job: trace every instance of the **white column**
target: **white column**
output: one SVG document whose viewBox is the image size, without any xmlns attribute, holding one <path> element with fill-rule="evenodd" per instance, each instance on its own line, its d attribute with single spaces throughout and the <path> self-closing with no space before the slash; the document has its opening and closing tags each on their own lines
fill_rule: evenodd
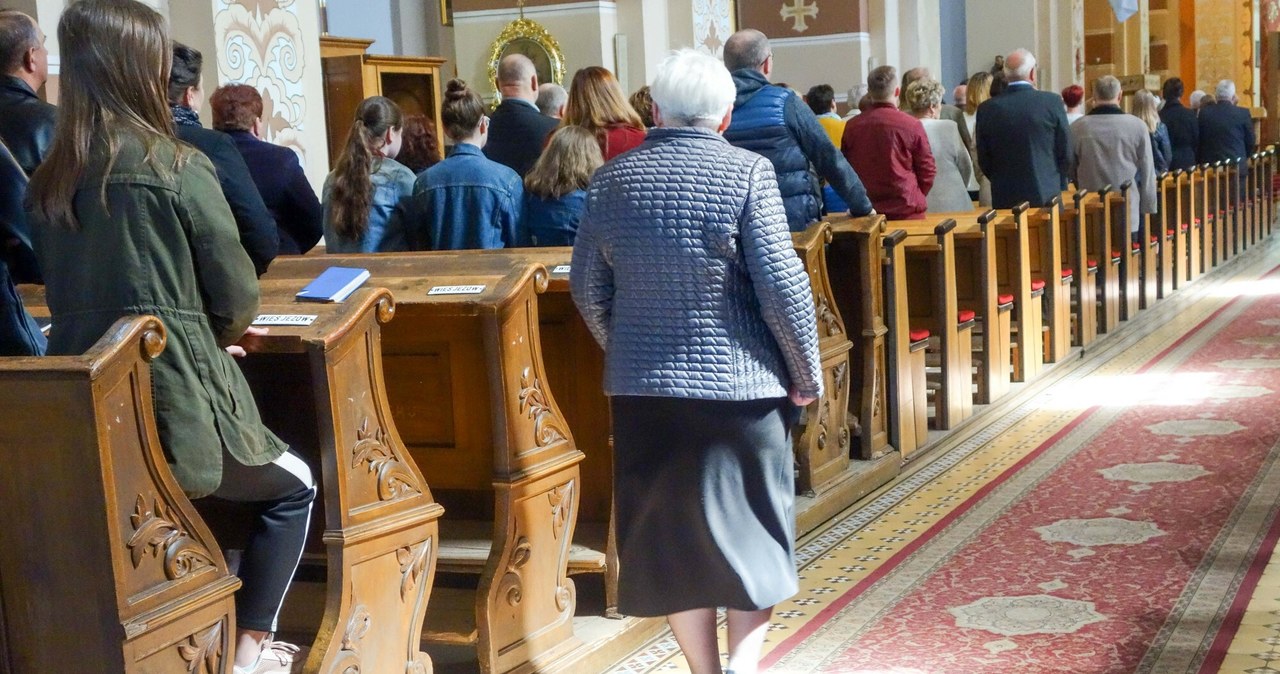
<svg viewBox="0 0 1280 674">
<path fill-rule="evenodd" d="M 902 48 L 899 4 L 899 0 L 869 0 L 868 7 L 869 32 L 872 37 L 871 48 L 871 56 L 877 61 L 876 65 L 889 65 L 900 66 L 901 46 Z"/>
</svg>

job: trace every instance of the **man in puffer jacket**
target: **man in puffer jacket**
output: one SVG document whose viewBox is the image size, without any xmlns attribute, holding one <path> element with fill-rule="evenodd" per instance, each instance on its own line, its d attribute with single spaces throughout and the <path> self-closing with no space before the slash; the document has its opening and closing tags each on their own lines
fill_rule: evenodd
<svg viewBox="0 0 1280 674">
<path fill-rule="evenodd" d="M 873 212 L 872 205 L 858 175 L 830 141 L 815 117 L 800 97 L 788 89 L 770 84 L 769 77 L 773 68 L 773 58 L 767 37 L 757 30 L 745 29 L 732 35 L 724 46 L 724 62 L 731 73 L 737 90 L 732 121 L 724 136 L 733 145 L 766 156 L 774 166 L 790 229 L 800 231 L 821 218 L 822 194 L 819 177 L 825 180 L 849 206 L 851 215 L 862 216 Z"/>
</svg>

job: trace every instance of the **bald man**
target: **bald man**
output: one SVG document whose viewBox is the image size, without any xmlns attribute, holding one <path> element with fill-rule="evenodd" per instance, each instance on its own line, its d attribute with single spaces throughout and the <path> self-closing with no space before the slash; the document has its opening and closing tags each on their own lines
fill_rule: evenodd
<svg viewBox="0 0 1280 674">
<path fill-rule="evenodd" d="M 489 135 L 483 151 L 488 158 L 511 168 L 522 177 L 526 175 L 540 156 L 547 137 L 558 125 L 558 120 L 542 114 L 537 106 L 539 84 L 535 66 L 529 58 L 519 53 L 505 56 L 499 63 L 497 84 L 503 100 L 490 116 Z"/>
<path fill-rule="evenodd" d="M 44 84 L 48 75 L 48 50 L 44 47 L 45 36 L 33 18 L 17 10 L 0 10 L 0 66 L 3 70 L 3 76 L 0 80 L 0 138 L 8 147 L 14 158 L 28 176 L 40 165 L 52 142 L 56 118 L 56 107 L 41 100 L 36 93 Z"/>
<path fill-rule="evenodd" d="M 1011 208 L 1025 201 L 1034 207 L 1045 206 L 1065 189 L 1071 165 L 1071 148 L 1069 127 L 1061 97 L 1057 93 L 1036 91 L 1036 58 L 1028 51 L 1020 48 L 1005 57 L 1003 69 L 1008 85 L 1003 93 L 984 102 L 978 108 L 976 118 L 976 146 L 980 167 L 991 183 L 993 208 Z"/>
</svg>

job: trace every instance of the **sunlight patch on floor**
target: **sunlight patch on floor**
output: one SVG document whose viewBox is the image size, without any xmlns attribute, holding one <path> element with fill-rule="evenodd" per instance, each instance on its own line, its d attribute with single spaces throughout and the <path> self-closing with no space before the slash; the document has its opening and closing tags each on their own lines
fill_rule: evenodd
<svg viewBox="0 0 1280 674">
<path fill-rule="evenodd" d="M 1074 382 L 1064 382 L 1033 402 L 1039 409 L 1054 410 L 1081 410 L 1097 406 L 1108 408 L 1124 408 L 1140 406 L 1187 406 L 1200 404 L 1208 400 L 1230 397 L 1219 385 L 1225 382 L 1220 373 L 1193 373 L 1146 373 L 1115 375 L 1093 375 Z"/>
<path fill-rule="evenodd" d="M 1258 297 L 1274 295 L 1280 295 L 1280 279 L 1269 279 L 1241 280 L 1225 281 L 1206 294 L 1211 297 L 1226 298 L 1245 297 Z"/>
</svg>

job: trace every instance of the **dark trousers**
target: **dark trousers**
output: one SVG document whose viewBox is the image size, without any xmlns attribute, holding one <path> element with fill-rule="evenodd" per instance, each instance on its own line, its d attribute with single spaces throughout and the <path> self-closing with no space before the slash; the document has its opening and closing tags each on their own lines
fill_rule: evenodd
<svg viewBox="0 0 1280 674">
<path fill-rule="evenodd" d="M 272 462 L 261 466 L 245 466 L 226 453 L 223 458 L 223 476 L 221 485 L 211 497 L 247 505 L 253 513 L 253 522 L 238 570 L 242 585 L 236 596 L 237 627 L 241 629 L 276 632 L 279 612 L 302 553 L 316 490 L 309 466 L 291 449 Z"/>
</svg>

